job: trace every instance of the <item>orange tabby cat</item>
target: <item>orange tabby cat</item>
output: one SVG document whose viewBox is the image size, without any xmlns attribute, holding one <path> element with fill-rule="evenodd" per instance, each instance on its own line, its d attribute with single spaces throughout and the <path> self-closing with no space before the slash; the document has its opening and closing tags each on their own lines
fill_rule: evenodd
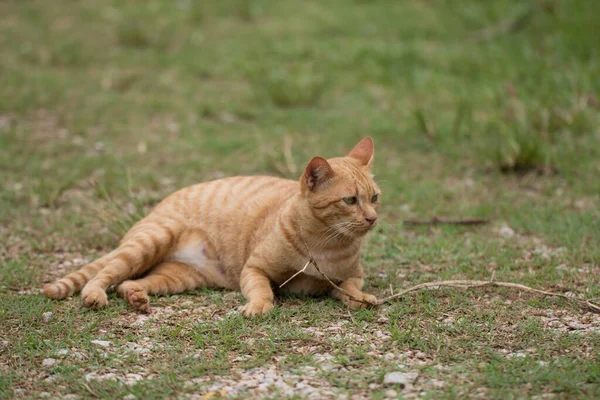
<svg viewBox="0 0 600 400">
<path fill-rule="evenodd" d="M 355 298 L 374 304 L 377 298 L 361 291 L 363 284 L 363 269 L 360 262 L 360 250 L 364 235 L 375 226 L 380 192 L 370 172 L 374 148 L 372 139 L 368 137 L 359 142 L 348 156 L 326 160 L 315 156 L 307 166 L 299 182 L 279 178 L 260 176 L 227 178 L 203 183 L 182 189 L 161 202 L 149 215 L 137 223 L 125 236 L 117 249 L 44 288 L 44 295 L 54 299 L 63 299 L 81 290 L 84 307 L 99 308 L 107 305 L 106 289 L 118 283 L 117 292 L 139 311 L 149 310 L 149 294 L 175 293 L 202 287 L 218 287 L 241 291 L 248 301 L 242 310 L 245 316 L 261 315 L 273 309 L 274 294 L 273 290 L 305 266 L 308 259 L 305 243 L 322 271 Z M 282 288 L 291 293 L 314 295 L 328 293 L 351 306 L 361 305 L 328 284 L 311 265 Z"/>
</svg>

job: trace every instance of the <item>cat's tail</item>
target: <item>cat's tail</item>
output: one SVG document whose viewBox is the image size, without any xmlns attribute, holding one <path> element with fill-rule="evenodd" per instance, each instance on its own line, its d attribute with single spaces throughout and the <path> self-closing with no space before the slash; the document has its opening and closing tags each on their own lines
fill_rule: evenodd
<svg viewBox="0 0 600 400">
<path fill-rule="evenodd" d="M 90 263 L 60 279 L 53 283 L 46 285 L 43 289 L 43 294 L 47 297 L 53 299 L 63 299 L 72 295 L 80 291 L 85 285 L 89 281 L 95 277 L 97 273 L 101 270 L 113 259 L 116 254 L 116 250 Z"/>
</svg>

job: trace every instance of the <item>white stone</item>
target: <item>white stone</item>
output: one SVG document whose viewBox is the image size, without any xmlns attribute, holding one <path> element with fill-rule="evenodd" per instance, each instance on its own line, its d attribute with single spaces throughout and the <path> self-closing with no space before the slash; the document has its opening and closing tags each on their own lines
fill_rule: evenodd
<svg viewBox="0 0 600 400">
<path fill-rule="evenodd" d="M 109 373 L 101 375 L 95 372 L 93 372 L 85 375 L 85 380 L 88 382 L 95 380 L 99 381 L 110 380 L 116 381 L 117 379 L 116 375 L 113 373 Z"/>
<path fill-rule="evenodd" d="M 500 228 L 499 233 L 500 236 L 507 238 L 513 237 L 515 234 L 514 230 L 509 227 L 506 225 L 505 225 Z"/>
<path fill-rule="evenodd" d="M 45 358 L 42 363 L 42 366 L 47 367 L 51 366 L 55 364 L 57 360 L 53 358 Z"/>
<path fill-rule="evenodd" d="M 99 346 L 104 347 L 106 348 L 111 346 L 111 342 L 110 341 L 96 340 L 92 340 L 91 343 Z"/>
<path fill-rule="evenodd" d="M 53 312 L 46 312 L 42 314 L 42 316 L 45 322 L 47 322 L 51 320 L 53 318 L 54 314 Z"/>
<path fill-rule="evenodd" d="M 391 372 L 385 375 L 384 380 L 384 384 L 397 384 L 404 385 L 411 384 L 417 380 L 419 374 L 415 372 L 408 372 L 408 373 L 396 371 L 395 372 Z"/>
</svg>

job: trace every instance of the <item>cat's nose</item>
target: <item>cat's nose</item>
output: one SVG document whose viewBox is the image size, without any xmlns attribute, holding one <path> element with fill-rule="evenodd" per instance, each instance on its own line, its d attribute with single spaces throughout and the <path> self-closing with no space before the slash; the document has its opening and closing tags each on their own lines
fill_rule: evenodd
<svg viewBox="0 0 600 400">
<path fill-rule="evenodd" d="M 365 220 L 371 225 L 372 225 L 376 222 L 377 218 L 377 216 L 368 216 L 370 217 L 365 217 Z"/>
</svg>

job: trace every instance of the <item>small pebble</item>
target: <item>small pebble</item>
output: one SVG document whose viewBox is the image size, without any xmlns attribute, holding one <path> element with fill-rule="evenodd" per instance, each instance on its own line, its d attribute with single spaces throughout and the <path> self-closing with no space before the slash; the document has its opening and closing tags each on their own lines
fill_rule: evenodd
<svg viewBox="0 0 600 400">
<path fill-rule="evenodd" d="M 107 348 L 108 347 L 112 344 L 111 343 L 110 341 L 96 340 L 92 340 L 91 343 L 99 346 Z"/>
<path fill-rule="evenodd" d="M 500 228 L 499 233 L 500 236 L 507 238 L 513 237 L 515 234 L 514 230 L 509 227 L 505 225 Z"/>
<path fill-rule="evenodd" d="M 53 318 L 54 314 L 53 312 L 46 312 L 42 314 L 42 316 L 45 322 L 47 322 L 51 320 Z"/>
<path fill-rule="evenodd" d="M 397 384 L 404 385 L 411 384 L 416 381 L 418 377 L 418 373 L 414 372 L 408 372 L 408 373 L 396 371 L 392 372 L 386 374 L 384 378 L 384 384 Z"/>
<path fill-rule="evenodd" d="M 47 358 L 43 360 L 42 365 L 42 366 L 47 367 L 51 366 L 55 364 L 57 360 L 53 358 Z"/>
</svg>

